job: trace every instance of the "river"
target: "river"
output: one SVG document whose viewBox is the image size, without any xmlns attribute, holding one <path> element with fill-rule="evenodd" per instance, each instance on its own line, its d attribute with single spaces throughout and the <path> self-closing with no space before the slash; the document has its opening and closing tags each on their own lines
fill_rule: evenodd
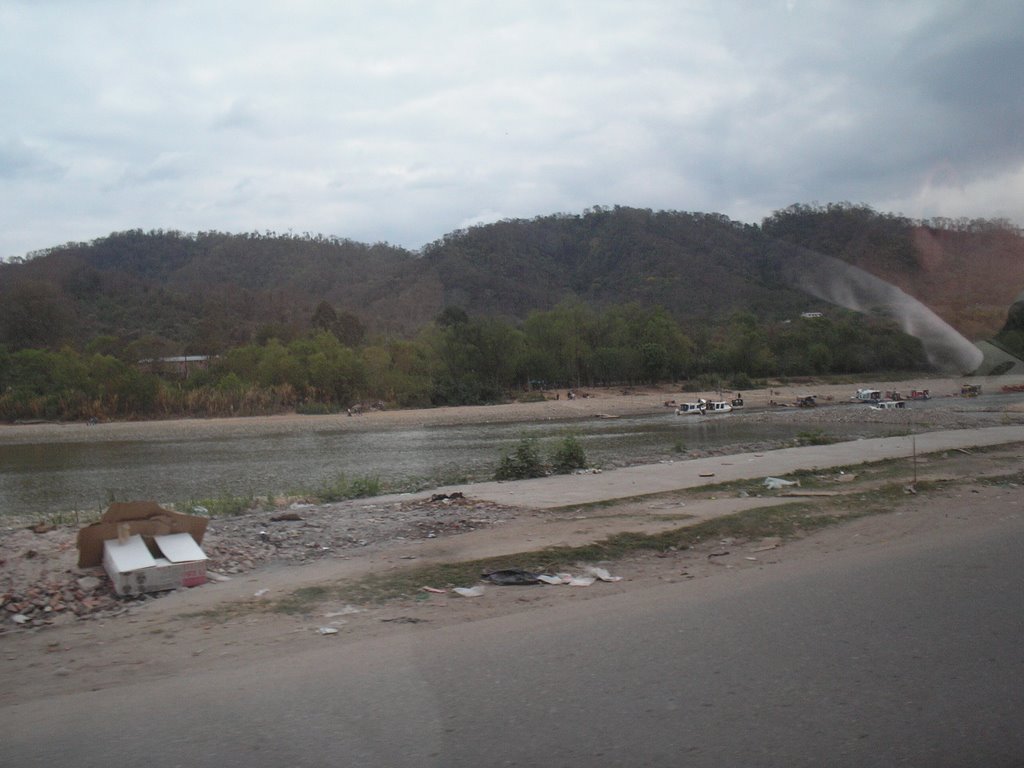
<svg viewBox="0 0 1024 768">
<path fill-rule="evenodd" d="M 220 497 L 312 494 L 340 478 L 379 478 L 383 491 L 412 490 L 490 478 L 501 456 L 525 437 L 534 438 L 545 457 L 566 435 L 574 435 L 581 443 L 592 466 L 609 467 L 680 459 L 689 451 L 705 451 L 730 446 L 757 448 L 792 440 L 809 429 L 805 421 L 784 419 L 765 422 L 742 414 L 708 417 L 677 417 L 664 413 L 627 418 L 499 424 L 495 423 L 355 430 L 321 420 L 314 429 L 278 429 L 271 425 L 257 434 L 228 429 L 210 434 L 165 436 L 158 430 L 141 439 L 66 440 L 49 433 L 45 441 L 5 443 L 0 432 L 0 516 L 43 516 L 70 511 L 97 512 L 113 500 L 154 499 L 169 505 Z M 814 428 L 845 439 L 898 433 L 900 428 L 888 423 L 832 424 L 826 419 Z"/>
</svg>

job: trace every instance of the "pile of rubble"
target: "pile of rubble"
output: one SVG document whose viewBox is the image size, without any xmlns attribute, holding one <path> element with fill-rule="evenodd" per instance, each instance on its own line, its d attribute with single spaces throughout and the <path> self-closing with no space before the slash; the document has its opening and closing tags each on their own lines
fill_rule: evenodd
<svg viewBox="0 0 1024 768">
<path fill-rule="evenodd" d="M 516 514 L 514 509 L 453 494 L 385 504 L 357 500 L 330 504 L 291 503 L 288 507 L 253 511 L 234 517 L 210 519 L 202 545 L 208 557 L 207 572 L 215 579 L 245 573 L 270 563 L 300 564 L 331 557 L 348 557 L 352 551 L 396 541 L 425 539 L 459 534 L 501 523 Z M 103 569 L 77 567 L 76 526 L 34 526 L 0 529 L 0 633 L 21 627 L 36 627 L 97 616 L 110 616 L 126 610 L 132 603 L 160 597 L 159 593 L 132 597 L 117 597 Z"/>
</svg>

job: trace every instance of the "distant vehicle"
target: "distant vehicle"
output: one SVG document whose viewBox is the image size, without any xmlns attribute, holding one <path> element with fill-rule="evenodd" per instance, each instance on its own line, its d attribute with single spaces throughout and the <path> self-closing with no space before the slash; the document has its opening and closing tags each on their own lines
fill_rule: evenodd
<svg viewBox="0 0 1024 768">
<path fill-rule="evenodd" d="M 867 402 L 878 401 L 882 399 L 882 395 L 881 391 L 873 389 L 858 389 L 855 393 L 852 399 L 862 402 Z"/>
<path fill-rule="evenodd" d="M 817 404 L 815 395 L 805 395 L 797 398 L 796 404 L 798 407 L 809 408 L 816 407 Z"/>
<path fill-rule="evenodd" d="M 723 401 L 710 401 L 706 403 L 706 413 L 727 413 L 732 411 L 733 407 L 729 402 Z"/>
<path fill-rule="evenodd" d="M 909 395 L 909 399 L 914 400 L 927 400 L 931 398 L 930 393 L 928 389 L 923 389 L 921 390 L 912 390 Z"/>
<path fill-rule="evenodd" d="M 880 400 L 870 405 L 869 407 L 875 410 L 881 410 L 902 409 L 906 407 L 906 401 L 900 400 Z"/>
<path fill-rule="evenodd" d="M 962 397 L 977 397 L 982 393 L 982 389 L 981 385 L 963 384 L 961 388 L 960 395 Z"/>
<path fill-rule="evenodd" d="M 675 410 L 676 415 L 703 415 L 705 410 L 704 401 L 699 401 L 697 402 L 682 402 Z"/>
<path fill-rule="evenodd" d="M 689 402 L 680 404 L 676 411 L 676 415 L 699 415 L 727 413 L 732 411 L 733 407 L 729 402 L 723 401 L 710 401 L 701 399 L 696 402 Z"/>
</svg>

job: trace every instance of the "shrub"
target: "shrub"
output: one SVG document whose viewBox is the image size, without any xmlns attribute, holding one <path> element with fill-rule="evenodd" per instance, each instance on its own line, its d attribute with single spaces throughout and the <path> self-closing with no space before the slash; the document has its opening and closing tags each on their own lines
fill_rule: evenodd
<svg viewBox="0 0 1024 768">
<path fill-rule="evenodd" d="M 535 439 L 529 438 L 523 438 L 512 452 L 502 456 L 494 476 L 496 480 L 513 480 L 540 477 L 546 474 Z"/>
<path fill-rule="evenodd" d="M 560 474 L 568 474 L 577 469 L 587 468 L 587 458 L 583 447 L 574 436 L 570 435 L 564 438 L 556 447 L 552 454 L 551 463 L 554 472 Z"/>
<path fill-rule="evenodd" d="M 730 383 L 732 388 L 738 390 L 749 390 L 755 388 L 755 383 L 748 374 L 743 371 L 732 376 Z"/>
</svg>

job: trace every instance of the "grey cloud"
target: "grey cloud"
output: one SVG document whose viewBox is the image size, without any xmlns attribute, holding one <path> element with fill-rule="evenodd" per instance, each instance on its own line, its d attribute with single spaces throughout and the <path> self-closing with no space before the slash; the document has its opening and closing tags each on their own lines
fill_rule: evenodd
<svg viewBox="0 0 1024 768">
<path fill-rule="evenodd" d="M 11 180 L 35 180 L 52 181 L 60 178 L 65 170 L 61 165 L 49 159 L 46 154 L 18 139 L 8 139 L 0 141 L 0 178 Z"/>
<path fill-rule="evenodd" d="M 179 217 L 164 227 L 314 231 L 418 247 L 467 221 L 579 211 L 595 204 L 716 211 L 752 220 L 795 202 L 842 200 L 904 204 L 927 182 L 944 188 L 1024 168 L 1022 92 L 1015 83 L 1024 67 L 1024 48 L 1014 40 L 1024 25 L 1024 8 L 998 3 L 862 0 L 856 3 L 718 3 L 704 7 L 659 0 L 633 5 L 595 0 L 584 7 L 546 2 L 348 5 L 313 0 L 287 12 L 264 0 L 207 5 L 193 0 L 123 13 L 123 4 L 94 0 L 84 11 L 69 2 L 58 19 L 27 3 L 19 6 L 20 42 L 0 37 L 0 82 L 13 99 L 0 109 L 0 125 L 19 140 L 0 141 L 0 175 L 11 188 L 11 221 L 27 223 L 0 232 L 0 253 L 39 248 L 40 221 L 83 226 L 67 209 L 88 197 L 91 229 L 54 232 L 54 241 L 84 239 L 147 223 L 132 218 Z M 48 46 L 79 26 L 89 32 L 72 50 Z M 21 204 L 17 185 L 32 182 L 46 205 Z M 1024 223 L 1024 202 L 1000 213 Z M 14 58 L 38 60 L 13 78 Z M 57 188 L 64 164 L 77 186 Z"/>
<path fill-rule="evenodd" d="M 218 129 L 227 130 L 235 130 L 245 132 L 260 132 L 264 127 L 262 119 L 257 110 L 250 102 L 241 100 L 234 100 L 213 120 L 213 126 Z"/>
</svg>

